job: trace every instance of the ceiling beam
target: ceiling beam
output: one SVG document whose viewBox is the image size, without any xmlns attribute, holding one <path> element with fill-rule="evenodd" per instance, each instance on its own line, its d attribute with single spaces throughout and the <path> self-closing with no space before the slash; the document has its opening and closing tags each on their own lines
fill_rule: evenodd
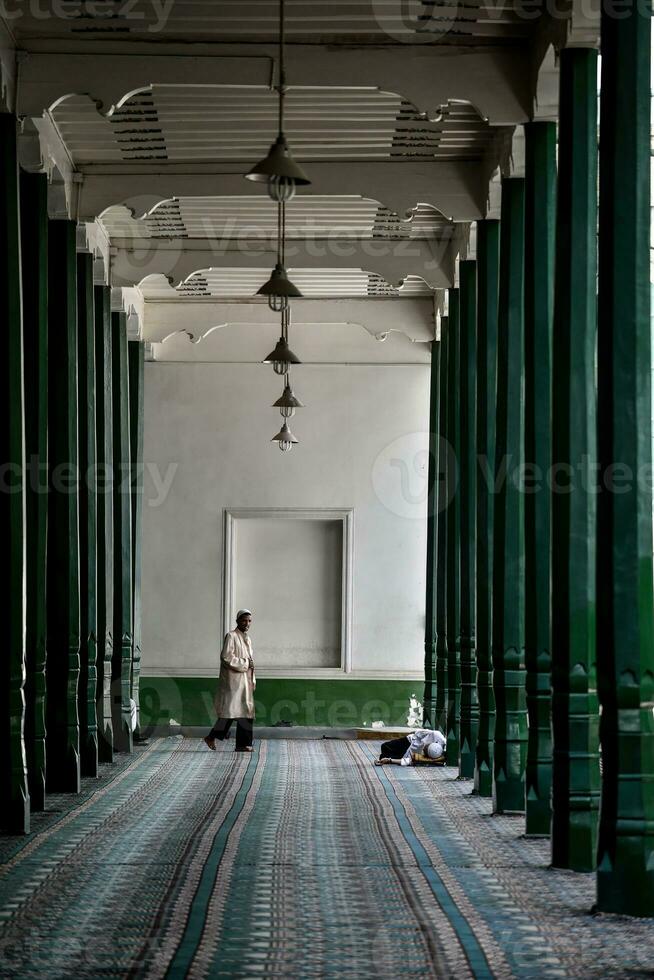
<svg viewBox="0 0 654 980">
<path fill-rule="evenodd" d="M 321 195 L 359 195 L 379 202 L 403 218 L 418 203 L 431 204 L 447 217 L 459 221 L 472 221 L 485 216 L 488 182 L 492 168 L 488 162 L 339 162 L 304 164 L 312 182 L 306 193 Z M 113 166 L 92 166 L 83 168 L 78 191 L 79 220 L 92 221 L 111 206 L 125 205 L 139 218 L 162 201 L 177 197 L 220 196 L 258 196 L 265 192 L 260 185 L 244 179 L 242 175 L 252 167 L 250 163 L 232 164 L 229 173 L 221 173 L 218 166 L 163 165 L 154 161 L 148 170 L 132 163 Z"/>
<path fill-rule="evenodd" d="M 310 241 L 292 241 L 287 243 L 286 268 L 329 269 L 359 269 L 381 275 L 388 283 L 397 286 L 409 275 L 421 276 L 433 288 L 444 288 L 453 284 L 456 242 L 435 240 L 362 240 L 329 238 Z M 276 245 L 269 241 L 254 240 L 250 241 L 182 239 L 176 240 L 145 239 L 141 240 L 113 240 L 111 247 L 111 283 L 115 286 L 136 286 L 149 275 L 164 275 L 177 286 L 195 272 L 214 268 L 240 268 L 268 270 L 276 263 Z"/>
<path fill-rule="evenodd" d="M 494 125 L 512 125 L 528 120 L 533 102 L 531 57 L 529 49 L 521 46 L 472 48 L 402 44 L 389 47 L 371 48 L 289 44 L 287 52 L 287 77 L 292 86 L 363 86 L 398 93 L 433 119 L 449 98 L 471 102 Z M 182 55 L 167 53 L 161 45 L 157 55 L 50 53 L 32 51 L 22 56 L 17 109 L 18 115 L 37 116 L 71 93 L 88 94 L 107 112 L 133 90 L 155 84 L 193 84 L 270 85 L 273 60 L 277 55 L 276 44 L 223 44 L 207 47 L 207 54 Z"/>
<path fill-rule="evenodd" d="M 414 342 L 430 342 L 434 337 L 435 326 L 434 299 L 430 298 L 401 298 L 295 299 L 292 304 L 293 316 L 293 329 L 302 325 L 349 324 L 362 327 L 380 340 L 394 332 L 401 332 Z M 279 315 L 270 311 L 265 301 L 226 302 L 212 299 L 186 300 L 175 296 L 171 290 L 172 300 L 145 300 L 144 325 L 142 339 L 152 343 L 160 343 L 167 337 L 176 333 L 182 324 L 186 332 L 196 341 L 214 328 L 228 325 L 262 325 L 273 324 L 278 327 Z"/>
</svg>

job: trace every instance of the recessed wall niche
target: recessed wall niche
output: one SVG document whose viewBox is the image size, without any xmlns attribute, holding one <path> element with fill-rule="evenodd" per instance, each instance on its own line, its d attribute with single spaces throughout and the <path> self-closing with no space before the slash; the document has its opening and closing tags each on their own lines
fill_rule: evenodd
<svg viewBox="0 0 654 980">
<path fill-rule="evenodd" d="M 259 510 L 226 510 L 225 515 L 224 593 L 224 630 L 232 628 L 237 608 L 246 607 L 253 610 L 252 638 L 258 675 L 305 676 L 339 674 L 350 670 L 350 641 L 352 558 L 352 510 L 263 509 Z"/>
</svg>

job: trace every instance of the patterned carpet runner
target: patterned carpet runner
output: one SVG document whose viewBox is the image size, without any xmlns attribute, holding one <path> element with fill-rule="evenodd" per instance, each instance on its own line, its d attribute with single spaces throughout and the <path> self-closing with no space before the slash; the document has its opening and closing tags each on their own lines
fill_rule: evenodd
<svg viewBox="0 0 654 980">
<path fill-rule="evenodd" d="M 365 742 L 281 740 L 259 741 L 252 755 L 235 754 L 230 741 L 211 754 L 199 740 L 164 738 L 104 769 L 100 781 L 85 781 L 81 797 L 53 797 L 30 838 L 0 838 L 0 976 L 8 978 L 228 978 L 340 978 L 589 977 L 653 975 L 654 922 L 590 915 L 595 876 L 548 870 L 548 842 L 523 839 L 520 818 L 491 818 L 489 801 L 470 796 L 471 783 L 456 780 L 452 769 L 373 767 L 375 746 Z"/>
</svg>

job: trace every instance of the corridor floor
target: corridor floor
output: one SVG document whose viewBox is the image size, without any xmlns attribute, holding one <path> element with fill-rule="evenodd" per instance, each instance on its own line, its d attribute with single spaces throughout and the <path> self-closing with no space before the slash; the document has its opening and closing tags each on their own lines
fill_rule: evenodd
<svg viewBox="0 0 654 980">
<path fill-rule="evenodd" d="M 201 741 L 180 738 L 154 739 L 149 745 L 103 769 L 100 780 L 85 780 L 81 797 L 49 796 L 49 812 L 34 817 L 34 831 L 28 838 L 0 837 L 0 977 L 25 978 L 294 978 L 519 977 L 629 977 L 654 975 L 654 922 L 591 915 L 595 876 L 548 870 L 548 842 L 523 839 L 521 818 L 490 817 L 490 802 L 470 796 L 471 782 L 457 780 L 450 769 L 373 767 L 374 745 L 366 742 L 281 740 L 259 741 L 253 755 L 234 755 L 232 740 L 210 753 Z"/>
</svg>

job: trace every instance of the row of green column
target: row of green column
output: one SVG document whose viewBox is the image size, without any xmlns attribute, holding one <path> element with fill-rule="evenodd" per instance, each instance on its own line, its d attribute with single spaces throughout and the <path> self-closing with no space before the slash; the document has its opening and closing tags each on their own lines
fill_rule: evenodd
<svg viewBox="0 0 654 980">
<path fill-rule="evenodd" d="M 0 525 L 9 571 L 9 600 L 6 606 L 6 652 L 0 698 L 5 734 L 0 760 L 3 829 L 23 834 L 29 831 L 31 811 L 45 809 L 47 792 L 79 792 L 82 776 L 97 776 L 99 762 L 112 760 L 114 750 L 132 747 L 132 699 L 137 705 L 140 658 L 140 596 L 143 423 L 143 344 L 128 341 L 125 313 L 111 313 L 110 288 L 94 284 L 94 256 L 78 251 L 76 222 L 48 219 L 46 175 L 20 172 L 17 161 L 15 118 L 0 114 L 0 238 L 4 260 L 0 272 L 5 318 L 2 364 L 5 405 L 2 426 Z"/>
<path fill-rule="evenodd" d="M 551 835 L 552 867 L 597 872 L 599 910 L 654 916 L 654 604 L 652 519 L 650 214 L 650 25 L 643 9 L 633 9 L 618 20 L 602 15 L 602 138 L 598 153 L 597 51 L 571 48 L 560 53 L 560 122 L 551 122 L 527 124 L 525 177 L 502 180 L 501 220 L 478 222 L 476 260 L 460 262 L 458 287 L 449 291 L 450 315 L 440 323 L 438 405 L 432 405 L 432 423 L 450 444 L 441 462 L 432 462 L 438 477 L 429 554 L 436 563 L 434 576 L 436 706 L 447 704 L 448 763 L 458 765 L 460 777 L 474 775 L 473 792 L 492 796 L 496 813 L 525 813 L 527 835 Z"/>
</svg>

